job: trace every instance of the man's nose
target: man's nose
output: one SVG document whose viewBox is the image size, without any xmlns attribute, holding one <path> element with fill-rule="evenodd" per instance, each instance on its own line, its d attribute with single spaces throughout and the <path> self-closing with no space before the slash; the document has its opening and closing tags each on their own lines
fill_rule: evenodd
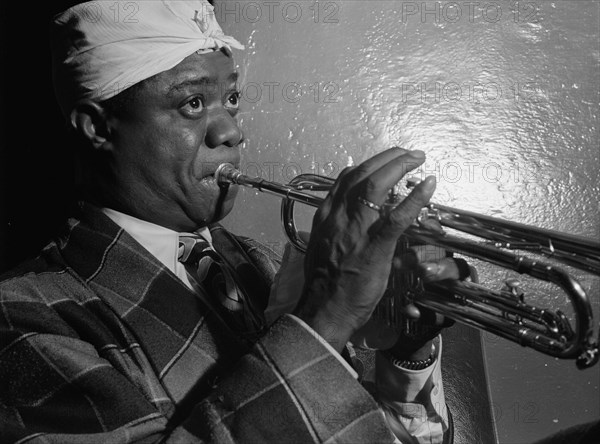
<svg viewBox="0 0 600 444">
<path fill-rule="evenodd" d="M 210 148 L 215 148 L 222 145 L 233 147 L 237 146 L 242 140 L 243 135 L 235 118 L 227 110 L 221 109 L 217 109 L 210 112 L 205 143 Z"/>
</svg>

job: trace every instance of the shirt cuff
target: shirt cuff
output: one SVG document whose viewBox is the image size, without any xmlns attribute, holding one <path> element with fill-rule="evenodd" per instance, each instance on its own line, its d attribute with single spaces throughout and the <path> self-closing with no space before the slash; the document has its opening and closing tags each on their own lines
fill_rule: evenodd
<svg viewBox="0 0 600 444">
<path fill-rule="evenodd" d="M 441 389 L 441 363 L 442 343 L 441 336 L 438 336 L 435 351 L 436 353 L 434 363 L 428 367 L 418 370 L 407 369 L 396 366 L 389 361 L 381 352 L 377 352 L 376 359 L 376 373 L 375 380 L 383 393 L 389 396 L 391 401 L 406 402 L 418 402 L 423 400 L 423 389 L 430 389 L 432 394 L 438 394 Z"/>
<path fill-rule="evenodd" d="M 406 431 L 419 442 L 433 443 L 442 442 L 444 432 L 449 428 L 448 413 L 445 401 L 441 372 L 441 364 L 442 342 L 440 335 L 439 342 L 436 348 L 436 359 L 431 366 L 421 370 L 412 370 L 400 368 L 394 365 L 378 351 L 376 358 L 375 381 L 377 397 L 385 413 L 391 429 L 401 440 Z"/>
<path fill-rule="evenodd" d="M 325 346 L 328 351 L 333 354 L 348 371 L 355 379 L 358 379 L 358 374 L 342 356 L 323 338 L 307 324 L 302 320 L 294 315 L 288 314 L 288 316 L 295 320 L 295 321 L 305 329 L 314 337 Z"/>
</svg>

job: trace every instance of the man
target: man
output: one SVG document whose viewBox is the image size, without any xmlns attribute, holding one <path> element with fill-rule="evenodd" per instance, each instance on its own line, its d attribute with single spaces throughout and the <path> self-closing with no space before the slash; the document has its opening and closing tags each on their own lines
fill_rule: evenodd
<svg viewBox="0 0 600 444">
<path fill-rule="evenodd" d="M 227 233 L 217 222 L 230 213 L 237 187 L 220 187 L 213 178 L 217 166 L 225 161 L 239 166 L 242 135 L 235 118 L 239 102 L 231 50 L 243 48 L 235 39 L 223 34 L 207 2 L 140 1 L 135 22 L 113 20 L 113 1 L 78 4 L 53 18 L 52 35 L 55 87 L 62 111 L 80 141 L 78 157 L 85 173 L 80 213 L 70 220 L 65 232 L 45 248 L 38 258 L 12 271 L 0 284 L 2 311 L 0 318 L 0 437 L 2 442 L 105 443 L 128 442 L 439 442 L 452 436 L 443 396 L 439 367 L 441 347 L 437 334 L 445 322 L 437 316 L 422 336 L 410 341 L 402 337 L 388 353 L 377 355 L 375 400 L 358 381 L 347 344 L 361 333 L 387 286 L 397 239 L 435 192 L 433 177 L 418 185 L 406 199 L 388 213 L 381 210 L 390 188 L 425 159 L 423 152 L 389 148 L 356 167 L 344 170 L 315 216 L 304 267 L 303 287 L 291 314 L 278 314 L 268 322 L 263 313 L 269 307 L 268 294 L 285 301 L 287 267 L 275 274 L 279 260 L 259 243 Z M 457 261 L 443 260 L 436 264 L 421 264 L 427 279 L 465 278 Z M 185 262 L 193 253 L 186 241 L 196 236 L 190 245 L 204 244 L 204 255 L 191 267 Z M 208 259 L 210 266 L 199 276 L 200 264 Z"/>
</svg>

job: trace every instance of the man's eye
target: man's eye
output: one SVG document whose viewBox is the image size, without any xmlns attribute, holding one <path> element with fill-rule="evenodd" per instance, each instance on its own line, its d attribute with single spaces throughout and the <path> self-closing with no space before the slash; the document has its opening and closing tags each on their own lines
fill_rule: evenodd
<svg viewBox="0 0 600 444">
<path fill-rule="evenodd" d="M 226 101 L 225 103 L 225 107 L 229 109 L 238 109 L 239 107 L 240 98 L 240 94 L 237 90 L 228 96 Z"/>
<path fill-rule="evenodd" d="M 192 113 L 199 113 L 203 111 L 204 107 L 202 100 L 200 97 L 195 97 L 191 99 L 184 105 L 185 109 Z"/>
</svg>

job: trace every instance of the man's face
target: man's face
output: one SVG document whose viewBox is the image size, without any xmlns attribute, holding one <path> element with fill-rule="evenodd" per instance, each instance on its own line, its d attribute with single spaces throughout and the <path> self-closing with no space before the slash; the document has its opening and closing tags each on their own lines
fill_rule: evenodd
<svg viewBox="0 0 600 444">
<path fill-rule="evenodd" d="M 140 90 L 118 115 L 110 118 L 112 129 L 111 140 L 114 146 L 111 170 L 114 196 L 105 196 L 118 210 L 142 219 L 179 231 L 190 231 L 222 218 L 232 209 L 237 189 L 234 185 L 224 190 L 216 184 L 213 174 L 219 163 L 228 162 L 238 166 L 240 155 L 238 146 L 243 138 L 235 117 L 238 110 L 239 98 L 232 58 L 219 50 L 206 54 L 193 54 L 175 67 L 152 78 L 140 85 Z"/>
</svg>

